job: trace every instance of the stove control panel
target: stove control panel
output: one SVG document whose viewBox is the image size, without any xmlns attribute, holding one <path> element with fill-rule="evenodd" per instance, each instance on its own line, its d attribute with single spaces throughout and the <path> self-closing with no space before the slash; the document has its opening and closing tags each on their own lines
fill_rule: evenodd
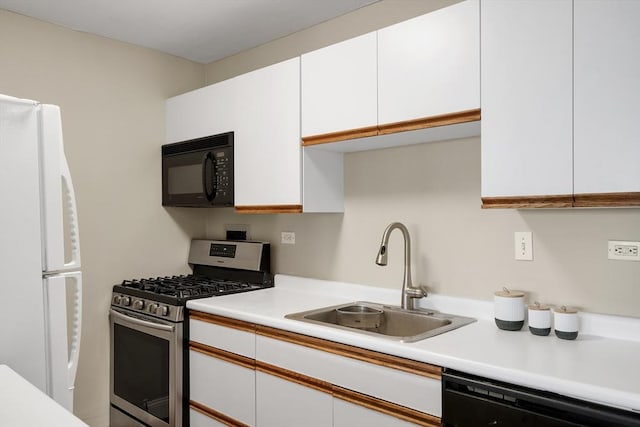
<svg viewBox="0 0 640 427">
<path fill-rule="evenodd" d="M 126 295 L 113 292 L 111 306 L 124 308 L 130 311 L 138 313 L 147 316 L 155 317 L 175 322 L 184 321 L 183 306 L 178 306 L 168 305 L 137 297 L 133 297 Z"/>
</svg>

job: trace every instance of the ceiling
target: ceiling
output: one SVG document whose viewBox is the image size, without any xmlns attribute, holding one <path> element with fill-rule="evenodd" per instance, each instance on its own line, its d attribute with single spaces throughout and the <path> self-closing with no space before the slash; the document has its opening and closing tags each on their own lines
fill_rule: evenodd
<svg viewBox="0 0 640 427">
<path fill-rule="evenodd" d="M 154 49 L 202 63 L 209 63 L 315 25 L 380 0 L 127 0 L 0 0 L 0 8 L 77 30 Z"/>
</svg>

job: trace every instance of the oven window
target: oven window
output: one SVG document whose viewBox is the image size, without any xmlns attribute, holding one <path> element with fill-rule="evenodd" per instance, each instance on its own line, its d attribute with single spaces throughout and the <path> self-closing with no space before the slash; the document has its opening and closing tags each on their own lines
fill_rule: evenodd
<svg viewBox="0 0 640 427">
<path fill-rule="evenodd" d="M 169 374 L 170 370 L 169 361 L 169 341 L 134 330 L 118 324 L 114 324 L 114 367 L 113 371 L 114 391 L 116 395 L 156 417 L 165 421 L 169 422 Z"/>
</svg>

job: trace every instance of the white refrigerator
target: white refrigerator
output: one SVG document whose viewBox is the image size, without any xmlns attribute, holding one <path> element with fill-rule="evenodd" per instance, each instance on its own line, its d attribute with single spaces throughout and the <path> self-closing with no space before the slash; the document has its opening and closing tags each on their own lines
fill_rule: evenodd
<svg viewBox="0 0 640 427">
<path fill-rule="evenodd" d="M 7 365 L 69 410 L 73 412 L 73 392 L 78 360 L 81 322 L 81 294 L 82 286 L 77 215 L 74 192 L 63 148 L 60 108 L 56 106 L 0 95 L 0 364 Z"/>
</svg>

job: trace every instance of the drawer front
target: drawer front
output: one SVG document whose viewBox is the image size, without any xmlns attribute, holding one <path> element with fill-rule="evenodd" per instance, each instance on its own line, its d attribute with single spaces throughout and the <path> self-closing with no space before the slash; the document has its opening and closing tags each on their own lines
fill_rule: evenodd
<svg viewBox="0 0 640 427">
<path fill-rule="evenodd" d="M 251 332 L 208 322 L 208 321 L 191 318 L 189 322 L 190 334 L 190 340 L 250 358 L 255 358 L 255 334 Z"/>
<path fill-rule="evenodd" d="M 255 425 L 255 371 L 251 369 L 204 354 L 198 351 L 190 350 L 190 400 L 201 404 L 237 421 L 251 426 Z"/>
<path fill-rule="evenodd" d="M 195 410 L 192 407 L 190 410 L 190 427 L 224 427 L 227 425 L 220 422 L 210 417 L 199 411 Z"/>
<path fill-rule="evenodd" d="M 385 414 L 375 410 L 338 399 L 334 399 L 333 408 L 334 418 L 333 427 L 351 427 L 356 426 L 379 427 L 409 427 L 416 426 L 416 424 Z"/>
<path fill-rule="evenodd" d="M 332 395 L 262 372 L 256 372 L 257 410 L 257 427 L 282 427 L 289 426 L 324 427 L 332 425 Z"/>
<path fill-rule="evenodd" d="M 441 381 L 391 368 L 354 359 L 292 343 L 257 335 L 256 340 L 256 360 L 300 373 L 341 387 L 414 409 L 437 417 L 441 417 Z M 390 387 L 389 384 L 402 384 L 402 387 Z"/>
</svg>

